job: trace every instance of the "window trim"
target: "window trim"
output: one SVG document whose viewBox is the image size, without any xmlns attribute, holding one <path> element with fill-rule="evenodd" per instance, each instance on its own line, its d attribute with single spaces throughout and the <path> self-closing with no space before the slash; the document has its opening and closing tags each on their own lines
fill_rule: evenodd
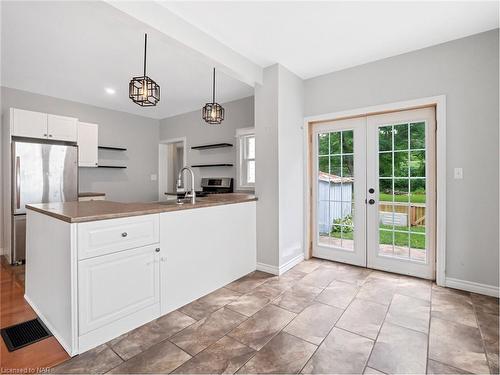
<svg viewBox="0 0 500 375">
<path fill-rule="evenodd" d="M 236 190 L 242 190 L 255 191 L 255 183 L 251 184 L 243 184 L 242 182 L 243 178 L 242 173 L 247 168 L 243 166 L 244 157 L 243 159 L 244 146 L 242 142 L 244 141 L 245 137 L 253 135 L 255 137 L 255 127 L 247 127 L 243 128 L 236 129 L 236 149 L 237 153 L 236 174 Z"/>
</svg>

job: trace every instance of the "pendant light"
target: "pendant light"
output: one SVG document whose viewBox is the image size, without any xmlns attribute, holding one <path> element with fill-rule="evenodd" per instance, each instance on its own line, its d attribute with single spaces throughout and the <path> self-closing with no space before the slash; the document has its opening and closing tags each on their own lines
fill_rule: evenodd
<svg viewBox="0 0 500 375">
<path fill-rule="evenodd" d="M 224 118 L 224 108 L 219 104 L 215 102 L 215 67 L 213 70 L 213 88 L 212 103 L 206 103 L 202 110 L 202 116 L 203 120 L 209 124 L 220 125 Z"/>
<path fill-rule="evenodd" d="M 129 98 L 135 103 L 141 106 L 156 106 L 160 99 L 160 86 L 154 81 L 146 75 L 146 65 L 147 43 L 147 34 L 145 34 L 144 51 L 144 65 L 143 76 L 137 77 L 132 78 L 129 84 Z"/>
</svg>

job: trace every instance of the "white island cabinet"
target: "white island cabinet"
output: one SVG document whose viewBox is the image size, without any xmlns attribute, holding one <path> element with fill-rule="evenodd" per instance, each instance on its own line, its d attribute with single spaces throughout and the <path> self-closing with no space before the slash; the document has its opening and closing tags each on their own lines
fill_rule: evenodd
<svg viewBox="0 0 500 375">
<path fill-rule="evenodd" d="M 244 201 L 236 203 L 175 210 L 172 206 L 147 205 L 148 209 L 130 213 L 134 216 L 105 219 L 97 214 L 81 217 L 64 216 L 64 209 L 70 207 L 77 214 L 94 207 L 110 208 L 115 213 L 118 203 L 103 201 L 89 202 L 71 202 L 28 206 L 27 215 L 27 242 L 25 298 L 69 354 L 76 355 L 104 343 L 209 293 L 254 270 L 256 265 L 255 201 Z"/>
</svg>

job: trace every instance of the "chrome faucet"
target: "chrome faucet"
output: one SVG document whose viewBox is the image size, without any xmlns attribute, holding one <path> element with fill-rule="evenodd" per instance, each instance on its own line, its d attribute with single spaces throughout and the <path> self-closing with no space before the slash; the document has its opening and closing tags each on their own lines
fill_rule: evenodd
<svg viewBox="0 0 500 375">
<path fill-rule="evenodd" d="M 189 195 L 186 191 L 185 198 L 190 197 L 191 197 L 191 203 L 194 204 L 196 203 L 196 195 L 194 185 L 194 173 L 191 168 L 187 167 L 183 167 L 179 172 L 177 182 L 177 188 L 181 188 L 182 186 L 182 176 L 184 171 L 186 170 L 190 172 L 191 178 L 191 195 Z"/>
</svg>

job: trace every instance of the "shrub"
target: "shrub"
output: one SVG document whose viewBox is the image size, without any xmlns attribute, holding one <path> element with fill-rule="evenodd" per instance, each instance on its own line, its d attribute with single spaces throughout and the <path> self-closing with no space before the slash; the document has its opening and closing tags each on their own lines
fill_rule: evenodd
<svg viewBox="0 0 500 375">
<path fill-rule="evenodd" d="M 353 231 L 353 219 L 352 214 L 348 215 L 347 215 L 342 218 L 338 218 L 333 220 L 333 224 L 332 226 L 331 233 L 340 233 L 342 229 L 343 233 L 348 233 Z M 341 228 L 342 224 L 345 227 Z"/>
</svg>

